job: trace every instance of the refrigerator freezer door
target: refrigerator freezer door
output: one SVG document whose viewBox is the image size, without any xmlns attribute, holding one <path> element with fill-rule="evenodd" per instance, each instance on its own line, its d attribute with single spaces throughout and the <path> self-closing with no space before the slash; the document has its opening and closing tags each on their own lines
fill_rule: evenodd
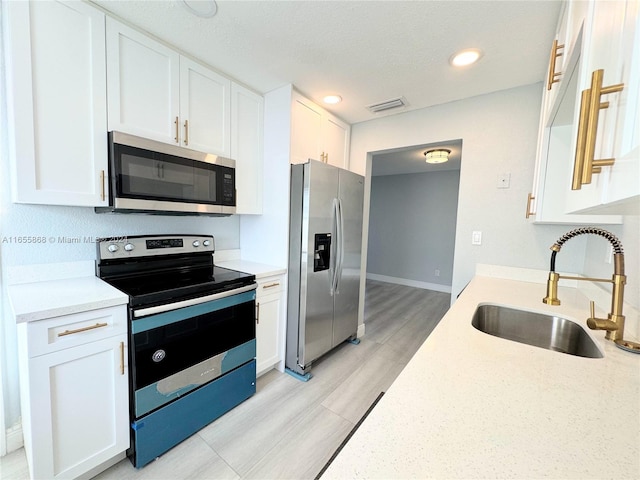
<svg viewBox="0 0 640 480">
<path fill-rule="evenodd" d="M 332 348 L 357 333 L 360 280 L 361 254 L 363 216 L 364 181 L 363 177 L 354 173 L 344 170 L 339 170 L 339 190 L 338 194 L 341 214 L 342 234 L 338 240 L 339 257 L 337 291 L 334 296 L 334 318 Z"/>
<path fill-rule="evenodd" d="M 331 232 L 333 238 L 336 231 L 333 203 L 338 194 L 338 173 L 337 169 L 318 162 L 310 162 L 304 165 L 304 177 L 302 223 L 302 261 L 300 297 L 300 323 L 298 361 L 299 365 L 305 365 L 332 349 L 333 298 L 332 287 L 334 268 L 317 272 L 313 271 L 314 260 L 315 234 Z M 332 254 L 335 258 L 335 246 L 331 245 Z M 331 263 L 335 265 L 333 258 Z"/>
</svg>

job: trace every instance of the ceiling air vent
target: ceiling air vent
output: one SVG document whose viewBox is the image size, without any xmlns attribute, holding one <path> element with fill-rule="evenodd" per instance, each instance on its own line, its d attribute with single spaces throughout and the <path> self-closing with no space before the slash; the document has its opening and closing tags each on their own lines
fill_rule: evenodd
<svg viewBox="0 0 640 480">
<path fill-rule="evenodd" d="M 370 105 L 366 107 L 369 111 L 373 113 L 377 113 L 388 110 L 403 107 L 407 105 L 406 99 L 403 97 L 399 97 L 397 98 L 378 103 Z"/>
</svg>

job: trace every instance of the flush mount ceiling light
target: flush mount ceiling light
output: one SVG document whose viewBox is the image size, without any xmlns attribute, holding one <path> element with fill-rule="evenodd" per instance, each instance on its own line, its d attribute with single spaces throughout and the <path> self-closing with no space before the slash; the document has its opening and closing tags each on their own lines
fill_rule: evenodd
<svg viewBox="0 0 640 480">
<path fill-rule="evenodd" d="M 323 102 L 326 104 L 337 104 L 341 102 L 342 101 L 342 97 L 338 95 L 328 95 L 323 98 Z"/>
<path fill-rule="evenodd" d="M 451 56 L 449 61 L 452 66 L 460 67 L 470 65 L 474 63 L 480 59 L 483 54 L 481 50 L 473 48 L 460 51 Z"/>
<path fill-rule="evenodd" d="M 447 149 L 435 149 L 424 152 L 426 162 L 432 164 L 436 164 L 443 163 L 448 161 L 451 150 Z"/>
<path fill-rule="evenodd" d="M 196 16 L 203 18 L 209 18 L 215 16 L 217 12 L 217 5 L 215 0 L 181 0 L 182 5 L 191 13 Z"/>
</svg>

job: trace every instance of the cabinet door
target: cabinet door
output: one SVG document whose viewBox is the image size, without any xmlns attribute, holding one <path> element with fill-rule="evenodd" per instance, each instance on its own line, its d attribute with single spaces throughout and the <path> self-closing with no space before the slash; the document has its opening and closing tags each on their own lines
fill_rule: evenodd
<svg viewBox="0 0 640 480">
<path fill-rule="evenodd" d="M 119 131 L 172 144 L 178 144 L 180 139 L 179 106 L 179 55 L 175 51 L 124 25 L 111 18 L 107 18 L 107 77 L 108 99 L 108 127 L 110 131 Z"/>
<path fill-rule="evenodd" d="M 180 119 L 182 132 L 180 133 L 181 145 L 195 150 L 230 157 L 230 116 L 231 82 L 225 78 L 199 64 L 184 57 L 180 57 Z"/>
<path fill-rule="evenodd" d="M 280 334 L 283 321 L 282 314 L 282 294 L 283 276 L 263 278 L 259 280 L 256 298 L 256 364 L 257 375 L 261 375 L 272 368 L 282 360 Z"/>
<path fill-rule="evenodd" d="M 129 446 L 128 409 L 128 388 L 126 334 L 94 342 L 29 359 L 31 425 L 33 430 L 31 440 L 31 474 L 33 478 L 76 478 L 126 450 Z"/>
<path fill-rule="evenodd" d="M 637 124 L 639 50 L 638 41 L 638 1 L 621 2 L 594 2 L 590 14 L 589 35 L 585 50 L 585 62 L 583 88 L 591 88 L 592 73 L 597 70 L 603 70 L 602 88 L 624 83 L 622 91 L 602 95 L 599 102 L 608 104 L 608 108 L 601 108 L 597 113 L 597 131 L 593 159 L 616 159 L 612 166 L 602 166 L 601 173 L 592 175 L 591 183 L 583 184 L 580 189 L 570 193 L 568 204 L 568 211 L 629 214 L 640 213 L 638 202 L 640 195 L 640 176 Z"/>
<path fill-rule="evenodd" d="M 612 127 L 609 142 L 610 147 L 616 159 L 615 164 L 607 169 L 609 176 L 602 201 L 616 211 L 629 214 L 640 215 L 640 10 L 640 3 L 636 1 L 631 1 L 626 3 L 620 50 L 621 54 L 620 67 L 621 73 L 620 82 L 624 84 L 624 89 L 618 96 L 617 101 L 610 106 Z"/>
<path fill-rule="evenodd" d="M 328 163 L 334 166 L 346 169 L 348 168 L 348 160 L 350 141 L 350 126 L 332 116 L 327 115 L 326 119 L 323 125 L 323 148 Z"/>
<path fill-rule="evenodd" d="M 23 203 L 93 206 L 107 205 L 104 178 L 107 167 L 105 41 L 105 15 L 82 2 L 67 2 L 49 1 L 45 2 L 3 2 L 8 21 L 6 36 L 7 86 L 8 126 L 13 178 L 13 201 Z"/>
<path fill-rule="evenodd" d="M 292 108 L 292 127 L 291 150 L 291 163 L 295 164 L 300 163 L 304 163 L 309 159 L 321 160 L 322 148 L 322 136 L 323 114 L 322 110 L 312 102 L 294 93 Z"/>
<path fill-rule="evenodd" d="M 231 129 L 232 133 L 231 156 L 236 162 L 236 202 L 236 214 L 262 214 L 263 198 L 263 117 L 264 101 L 263 97 L 235 83 L 231 87 L 232 96 L 231 103 Z"/>
</svg>

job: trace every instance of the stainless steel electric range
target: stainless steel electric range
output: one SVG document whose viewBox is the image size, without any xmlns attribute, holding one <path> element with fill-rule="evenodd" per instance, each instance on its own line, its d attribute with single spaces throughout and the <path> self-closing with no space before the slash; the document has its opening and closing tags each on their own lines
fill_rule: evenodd
<svg viewBox="0 0 640 480">
<path fill-rule="evenodd" d="M 96 275 L 129 296 L 129 361 L 131 444 L 128 454 L 135 467 L 142 467 L 255 393 L 255 300 L 256 284 L 254 275 L 214 266 L 214 237 L 205 235 L 153 235 L 101 240 L 97 242 Z"/>
</svg>

